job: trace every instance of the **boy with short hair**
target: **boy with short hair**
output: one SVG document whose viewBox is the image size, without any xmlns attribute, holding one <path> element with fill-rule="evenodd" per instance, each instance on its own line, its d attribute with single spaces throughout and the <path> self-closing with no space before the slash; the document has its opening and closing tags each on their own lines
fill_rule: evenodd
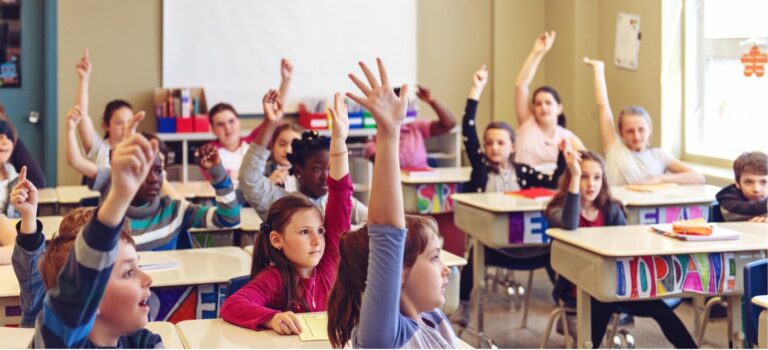
<svg viewBox="0 0 768 350">
<path fill-rule="evenodd" d="M 757 151 L 743 153 L 737 158 L 733 165 L 736 183 L 724 188 L 715 197 L 720 205 L 721 211 L 725 221 L 744 221 L 768 223 L 768 154 Z"/>
</svg>

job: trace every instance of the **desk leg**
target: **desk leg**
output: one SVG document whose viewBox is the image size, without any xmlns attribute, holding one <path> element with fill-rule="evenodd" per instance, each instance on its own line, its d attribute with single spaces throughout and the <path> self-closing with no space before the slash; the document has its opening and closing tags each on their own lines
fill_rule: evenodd
<svg viewBox="0 0 768 350">
<path fill-rule="evenodd" d="M 594 346 L 591 341 L 591 296 L 581 288 L 577 288 L 577 342 L 576 344 L 578 348 L 586 348 L 590 349 Z"/>
<path fill-rule="evenodd" d="M 758 324 L 758 347 L 764 349 L 768 348 L 768 310 L 763 310 L 760 314 Z"/>
<path fill-rule="evenodd" d="M 727 297 L 728 332 L 729 342 L 729 348 L 743 348 L 745 336 L 743 332 L 742 321 L 742 314 L 741 295 L 731 295 Z"/>
<path fill-rule="evenodd" d="M 473 251 L 473 290 L 472 292 L 473 296 L 472 301 L 475 305 L 476 330 L 480 334 L 484 333 L 483 310 L 483 304 L 482 300 L 485 286 L 485 247 L 482 243 L 475 239 L 474 238 Z"/>
<path fill-rule="evenodd" d="M 182 183 L 187 183 L 188 181 L 188 142 L 185 138 L 182 142 Z"/>
</svg>

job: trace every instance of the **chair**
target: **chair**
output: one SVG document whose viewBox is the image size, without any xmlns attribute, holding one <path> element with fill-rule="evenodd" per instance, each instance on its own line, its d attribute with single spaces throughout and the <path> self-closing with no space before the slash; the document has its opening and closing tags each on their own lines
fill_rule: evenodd
<svg viewBox="0 0 768 350">
<path fill-rule="evenodd" d="M 632 314 L 618 307 L 619 312 L 614 314 L 610 323 L 610 328 L 606 334 L 605 341 L 606 342 L 605 346 L 610 348 L 611 347 L 621 346 L 621 340 L 617 337 L 620 333 L 627 342 L 628 348 L 635 348 L 634 337 L 632 337 L 629 331 L 625 329 L 619 329 L 620 314 L 623 313 Z M 661 300 L 673 310 L 679 306 L 682 302 L 682 298 L 667 298 Z"/>
<path fill-rule="evenodd" d="M 751 347 L 757 344 L 758 332 L 758 321 L 760 313 L 762 310 L 759 306 L 752 304 L 751 299 L 756 296 L 768 294 L 768 259 L 757 260 L 744 266 L 744 289 L 743 306 L 745 323 L 744 324 L 746 347 Z"/>
<path fill-rule="evenodd" d="M 246 285 L 250 280 L 250 275 L 246 275 L 244 276 L 234 277 L 229 280 L 227 287 L 225 299 L 228 298 L 238 290 L 242 287 Z"/>
</svg>

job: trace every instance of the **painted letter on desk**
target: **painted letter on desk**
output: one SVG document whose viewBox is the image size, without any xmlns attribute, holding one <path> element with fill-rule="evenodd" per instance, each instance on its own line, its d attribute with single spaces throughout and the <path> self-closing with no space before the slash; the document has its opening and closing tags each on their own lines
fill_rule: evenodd
<svg viewBox="0 0 768 350">
<path fill-rule="evenodd" d="M 671 223 L 675 221 L 702 218 L 708 220 L 709 214 L 708 207 L 704 206 L 675 206 L 671 207 L 641 208 L 637 210 L 637 214 L 638 218 L 637 223 L 641 225 Z"/>
<path fill-rule="evenodd" d="M 432 214 L 447 213 L 453 211 L 453 203 L 451 197 L 452 194 L 460 192 L 460 184 L 456 183 L 448 183 L 446 184 L 427 184 L 419 185 L 417 189 L 417 209 L 420 214 Z"/>
<path fill-rule="evenodd" d="M 666 256 L 647 256 L 619 258 L 616 262 L 617 283 L 616 296 L 620 299 L 634 299 L 647 298 L 687 292 L 706 294 L 720 294 L 732 291 L 735 285 L 736 270 L 734 257 L 732 253 L 697 253 Z"/>
</svg>

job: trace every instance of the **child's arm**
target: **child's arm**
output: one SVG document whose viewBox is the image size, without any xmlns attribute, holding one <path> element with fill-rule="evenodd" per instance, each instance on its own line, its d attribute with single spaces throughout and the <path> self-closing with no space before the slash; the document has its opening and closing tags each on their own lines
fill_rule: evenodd
<svg viewBox="0 0 768 350">
<path fill-rule="evenodd" d="M 580 187 L 581 171 L 580 164 L 581 158 L 579 153 L 570 149 L 570 147 L 564 151 L 566 161 L 568 168 L 572 175 L 568 187 L 565 201 L 562 208 L 556 207 L 548 212 L 547 219 L 551 227 L 556 227 L 568 230 L 574 230 L 578 228 L 580 212 Z"/>
<path fill-rule="evenodd" d="M 242 327 L 255 330 L 264 329 L 272 329 L 283 335 L 284 331 L 280 324 L 281 320 L 286 321 L 285 324 L 294 328 L 301 322 L 287 322 L 286 317 L 290 320 L 292 312 L 283 312 L 266 306 L 274 303 L 276 299 L 281 298 L 282 284 L 280 273 L 272 269 L 264 269 L 246 285 L 241 288 L 235 293 L 226 299 L 221 309 L 221 317 L 228 322 Z"/>
<path fill-rule="evenodd" d="M 671 173 L 661 175 L 659 181 L 664 182 L 683 184 L 705 184 L 705 177 L 701 174 L 697 172 L 689 166 L 677 159 L 675 159 L 667 165 L 667 170 L 671 171 Z"/>
<path fill-rule="evenodd" d="M 265 147 L 267 147 L 275 130 L 280 124 L 284 113 L 283 104 L 280 93 L 273 89 L 270 89 L 263 97 L 262 101 L 263 105 L 264 118 L 260 124 L 245 138 L 248 143 L 257 143 Z"/>
<path fill-rule="evenodd" d="M 280 71 L 281 73 L 281 82 L 279 88 L 279 95 L 282 103 L 285 103 L 289 88 L 291 83 L 293 70 L 293 66 L 288 59 L 283 58 L 280 63 L 281 67 Z"/>
<path fill-rule="evenodd" d="M 89 81 L 92 70 L 92 66 L 89 57 L 89 50 L 86 48 L 82 57 L 75 67 L 79 78 L 76 97 L 75 104 L 80 106 L 82 114 L 85 118 L 78 125 L 80 136 L 86 154 L 90 152 L 94 144 L 94 140 L 99 139 L 99 135 L 95 129 L 89 114 Z"/>
<path fill-rule="evenodd" d="M 483 151 L 478 136 L 476 122 L 476 114 L 478 102 L 487 81 L 488 72 L 484 64 L 480 69 L 473 74 L 473 84 L 470 90 L 468 97 L 464 115 L 462 119 L 462 130 L 465 148 L 467 155 L 473 170 L 477 170 L 485 166 Z"/>
<path fill-rule="evenodd" d="M 38 266 L 39 259 L 45 250 L 45 237 L 42 231 L 42 223 L 37 220 L 38 191 L 32 182 L 27 179 L 27 168 L 23 167 L 20 173 L 18 182 L 11 192 L 10 202 L 21 215 L 21 221 L 15 226 L 18 233 L 13 250 L 12 260 L 13 268 L 21 289 L 20 298 L 22 313 L 20 325 L 24 327 L 34 327 L 34 322 L 42 307 L 45 294 L 45 289 Z"/>
<path fill-rule="evenodd" d="M 738 188 L 734 185 L 730 185 L 717 193 L 716 198 L 720 205 L 722 213 L 726 221 L 743 221 L 751 218 L 758 222 L 762 220 L 761 216 L 764 217 L 768 211 L 768 197 L 761 200 L 750 201 L 746 199 Z"/>
<path fill-rule="evenodd" d="M 456 125 L 456 118 L 445 105 L 432 97 L 430 90 L 421 86 L 417 86 L 417 97 L 421 100 L 430 105 L 439 119 L 430 123 L 430 135 L 431 137 L 443 135 L 451 131 Z"/>
<path fill-rule="evenodd" d="M 214 188 L 216 193 L 216 207 L 210 207 L 190 204 L 186 207 L 185 216 L 186 227 L 205 228 L 212 228 L 216 227 L 221 228 L 233 227 L 240 224 L 240 205 L 233 187 L 233 184 L 222 164 L 216 147 L 210 144 L 206 144 L 197 150 L 198 163 L 200 167 L 206 171 L 211 178 L 210 182 Z"/>
<path fill-rule="evenodd" d="M 88 178 L 91 179 L 95 177 L 97 170 L 96 164 L 87 159 L 81 154 L 76 135 L 76 126 L 83 124 L 85 119 L 90 119 L 86 116 L 84 119 L 80 108 L 81 107 L 77 106 L 69 110 L 67 117 L 67 142 L 66 147 L 67 159 L 67 163 L 76 170 Z"/>
<path fill-rule="evenodd" d="M 563 139 L 558 147 L 559 149 L 555 172 L 551 174 L 545 174 L 526 164 L 514 163 L 516 172 L 520 182 L 520 180 L 525 180 L 525 186 L 521 186 L 522 189 L 536 187 L 554 189 L 558 188 L 559 179 L 565 172 L 568 167 L 565 156 L 566 149 L 573 149 L 569 139 Z"/>
<path fill-rule="evenodd" d="M 518 122 L 519 127 L 531 117 L 533 113 L 529 99 L 529 87 L 536 73 L 538 66 L 545 55 L 551 48 L 555 40 L 556 34 L 554 31 L 548 32 L 545 31 L 537 37 L 532 50 L 526 60 L 517 77 L 515 87 L 515 97 Z"/>
<path fill-rule="evenodd" d="M 330 175 L 327 181 L 328 185 L 328 196 L 326 208 L 326 212 L 331 214 L 325 216 L 324 225 L 326 232 L 326 245 L 322 264 L 330 263 L 334 274 L 339 257 L 339 239 L 342 233 L 348 231 L 351 227 L 352 195 L 353 189 L 349 171 L 348 151 L 346 142 L 349 131 L 349 121 L 346 105 L 340 93 L 335 93 L 334 98 L 334 104 L 330 111 L 332 119 L 332 129 L 330 147 Z"/>
<path fill-rule="evenodd" d="M 607 149 L 615 143 L 618 139 L 615 131 L 614 118 L 609 101 L 605 76 L 604 67 L 604 62 L 599 60 L 593 60 L 585 56 L 583 60 L 588 66 L 593 68 L 594 90 L 596 103 L 598 107 L 599 126 L 603 142 L 604 149 Z"/>
<path fill-rule="evenodd" d="M 119 236 L 127 209 L 139 186 L 143 183 L 157 153 L 157 143 L 147 141 L 142 135 L 133 135 L 117 146 L 113 153 L 111 171 L 112 185 L 103 203 L 78 236 L 58 277 L 58 286 L 49 291 L 37 326 L 34 341 L 34 348 L 64 348 L 83 347 L 86 343 L 112 270 L 117 253 Z"/>
<path fill-rule="evenodd" d="M 381 59 L 377 59 L 381 84 L 364 63 L 360 64 L 369 84 L 362 83 L 356 76 L 349 74 L 352 80 L 363 93 L 365 98 L 349 93 L 349 97 L 370 111 L 377 124 L 377 149 L 372 183 L 369 213 L 369 241 L 370 253 L 365 292 L 363 294 L 360 315 L 359 330 L 353 342 L 355 347 L 391 348 L 402 341 L 403 317 L 399 312 L 400 290 L 405 237 L 406 232 L 399 164 L 399 142 L 400 126 L 405 116 L 407 101 L 407 85 L 402 86 L 399 99 L 394 93 Z"/>
</svg>

